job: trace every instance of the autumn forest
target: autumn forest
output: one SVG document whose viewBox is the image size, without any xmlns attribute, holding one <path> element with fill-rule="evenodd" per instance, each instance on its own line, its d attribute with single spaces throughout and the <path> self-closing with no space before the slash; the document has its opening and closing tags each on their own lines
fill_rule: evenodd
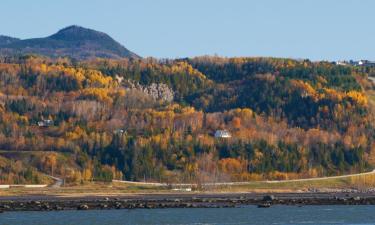
<svg viewBox="0 0 375 225">
<path fill-rule="evenodd" d="M 88 181 L 110 181 L 114 179 L 138 181 L 187 182 L 242 181 L 274 179 L 286 179 L 337 175 L 371 170 L 375 162 L 374 127 L 372 93 L 374 86 L 367 78 L 375 74 L 375 70 L 371 67 L 343 66 L 327 62 L 273 58 L 226 58 L 211 56 L 181 59 L 127 58 L 78 60 L 27 55 L 0 58 L 0 183 L 41 183 L 45 174 L 63 178 L 68 183 L 78 183 Z M 217 131 L 225 131 L 231 135 L 227 137 L 215 136 Z"/>
</svg>

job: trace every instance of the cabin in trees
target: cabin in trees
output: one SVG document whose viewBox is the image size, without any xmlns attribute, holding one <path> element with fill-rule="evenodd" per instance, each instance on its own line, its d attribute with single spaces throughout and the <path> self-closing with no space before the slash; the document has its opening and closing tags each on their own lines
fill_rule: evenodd
<svg viewBox="0 0 375 225">
<path fill-rule="evenodd" d="M 115 133 L 113 134 L 120 135 L 124 135 L 128 133 L 124 130 L 122 129 L 117 129 L 113 131 Z"/>
<path fill-rule="evenodd" d="M 231 138 L 231 136 L 230 132 L 229 132 L 226 130 L 217 130 L 215 133 L 215 138 Z"/>
<path fill-rule="evenodd" d="M 348 61 L 337 61 L 333 63 L 337 65 L 348 66 L 362 66 L 375 67 L 375 62 L 373 61 L 365 60 L 355 61 L 352 60 Z"/>
<path fill-rule="evenodd" d="M 375 66 L 375 62 L 367 60 L 360 60 L 358 63 L 359 66 L 372 66 L 370 67 Z"/>
<path fill-rule="evenodd" d="M 52 120 L 48 119 L 44 119 L 40 121 L 38 121 L 38 126 L 41 127 L 46 127 L 53 126 L 53 124 L 54 124 Z"/>
<path fill-rule="evenodd" d="M 350 64 L 349 63 L 345 61 L 336 61 L 335 64 L 338 65 L 346 66 Z"/>
</svg>

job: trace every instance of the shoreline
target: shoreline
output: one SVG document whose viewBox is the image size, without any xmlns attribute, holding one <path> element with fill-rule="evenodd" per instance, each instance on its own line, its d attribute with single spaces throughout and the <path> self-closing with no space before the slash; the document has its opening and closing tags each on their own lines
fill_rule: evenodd
<svg viewBox="0 0 375 225">
<path fill-rule="evenodd" d="M 164 194 L 135 194 L 116 196 L 93 196 L 71 197 L 34 195 L 26 196 L 10 196 L 8 197 L 0 196 L 0 212 L 17 211 L 59 211 L 64 210 L 121 209 L 140 209 L 169 208 L 218 208 L 239 207 L 249 205 L 255 205 L 266 208 L 276 205 L 289 205 L 293 206 L 316 205 L 375 205 L 375 193 L 214 193 Z"/>
</svg>

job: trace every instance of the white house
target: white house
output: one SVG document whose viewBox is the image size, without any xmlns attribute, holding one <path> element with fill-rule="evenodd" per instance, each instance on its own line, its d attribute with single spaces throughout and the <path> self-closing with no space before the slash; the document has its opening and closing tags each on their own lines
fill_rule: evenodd
<svg viewBox="0 0 375 225">
<path fill-rule="evenodd" d="M 114 129 L 114 134 L 121 135 L 128 133 L 124 130 L 122 129 L 116 129 L 115 131 Z"/>
<path fill-rule="evenodd" d="M 215 133 L 215 138 L 231 138 L 231 136 L 230 132 L 229 132 L 226 130 L 217 130 Z"/>
<path fill-rule="evenodd" d="M 335 64 L 338 65 L 346 66 L 349 64 L 345 61 L 336 61 Z"/>
<path fill-rule="evenodd" d="M 367 60 L 361 60 L 359 61 L 358 61 L 357 65 L 360 66 L 371 66 L 371 67 L 375 66 L 375 62 Z"/>
<path fill-rule="evenodd" d="M 55 125 L 53 124 L 55 123 L 51 120 L 49 119 L 45 119 L 41 121 L 37 121 L 39 122 L 37 123 L 39 127 L 47 127 Z"/>
</svg>

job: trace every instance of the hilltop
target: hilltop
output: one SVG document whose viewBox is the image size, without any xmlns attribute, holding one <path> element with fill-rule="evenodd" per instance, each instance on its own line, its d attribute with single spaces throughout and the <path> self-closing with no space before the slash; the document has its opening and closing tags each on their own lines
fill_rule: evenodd
<svg viewBox="0 0 375 225">
<path fill-rule="evenodd" d="M 105 33 L 78 26 L 69 26 L 48 37 L 42 38 L 35 38 L 22 40 L 5 36 L 0 36 L 0 55 L 7 55 L 5 56 L 13 55 L 36 54 L 51 57 L 71 57 L 79 60 L 93 58 L 97 57 L 102 58 L 121 58 L 125 57 L 134 58 L 140 58 L 135 54 L 127 49 Z"/>
<path fill-rule="evenodd" d="M 7 36 L 0 35 L 0 46 L 3 45 L 5 45 L 19 41 L 20 39 Z"/>
</svg>

